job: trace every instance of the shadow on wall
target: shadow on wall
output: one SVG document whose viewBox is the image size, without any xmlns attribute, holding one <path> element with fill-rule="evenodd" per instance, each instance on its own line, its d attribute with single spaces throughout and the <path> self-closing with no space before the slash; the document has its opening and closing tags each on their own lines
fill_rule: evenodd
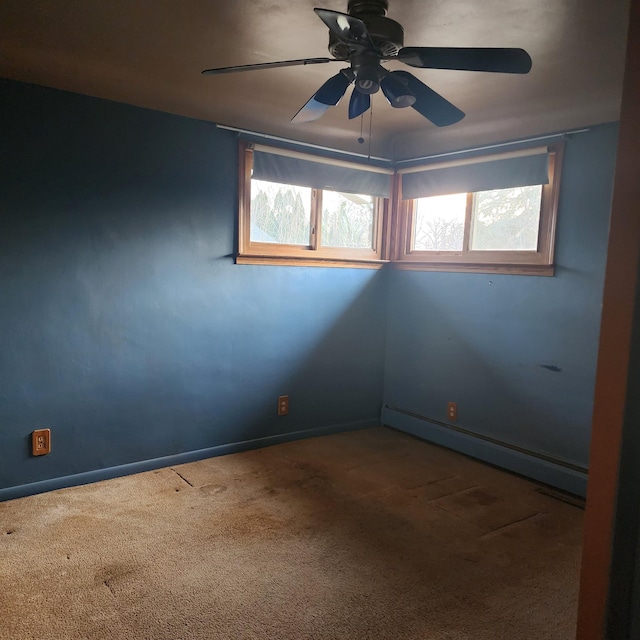
<svg viewBox="0 0 640 640">
<path fill-rule="evenodd" d="M 385 306 L 382 271 L 350 273 L 346 270 L 255 267 L 231 265 L 227 275 L 235 292 L 222 309 L 215 303 L 203 305 L 182 289 L 182 306 L 173 310 L 154 310 L 152 323 L 149 308 L 141 308 L 139 298 L 123 321 L 121 308 L 115 316 L 104 308 L 98 320 L 85 318 L 42 337 L 37 359 L 51 363 L 48 372 L 35 381 L 24 364 L 22 372 L 40 401 L 33 409 L 49 416 L 42 422 L 53 427 L 54 451 L 44 458 L 30 458 L 28 447 L 4 467 L 5 486 L 15 486 L 10 472 L 34 474 L 37 481 L 68 475 L 202 449 L 320 428 L 344 429 L 378 424 L 382 391 Z M 290 395 L 290 415 L 277 417 L 277 397 Z M 238 293 L 253 285 L 256 292 L 253 296 Z M 96 308 L 74 305 L 77 312 Z M 293 298 L 287 303 L 280 299 L 286 294 Z"/>
<path fill-rule="evenodd" d="M 244 419 L 248 434 L 255 432 L 257 425 L 267 426 L 269 435 L 333 425 L 378 425 L 383 380 L 384 336 L 386 313 L 386 272 L 359 270 L 331 269 L 312 269 L 303 271 L 298 268 L 275 267 L 295 278 L 298 284 L 295 302 L 290 301 L 288 306 L 276 304 L 279 310 L 275 316 L 264 318 L 265 326 L 251 338 L 250 350 L 263 350 L 264 358 L 259 364 L 260 374 L 255 380 L 251 393 L 256 403 L 251 407 L 252 420 Z M 276 402 L 279 395 L 289 395 L 289 416 L 276 417 Z M 254 313 L 264 307 L 258 300 Z M 336 287 L 343 290 L 339 296 Z"/>
<path fill-rule="evenodd" d="M 567 136 L 556 233 L 555 272 L 554 278 L 464 273 L 422 273 L 394 272 L 389 275 L 389 308 L 385 373 L 385 405 L 445 422 L 447 401 L 458 402 L 458 426 L 476 433 L 582 467 L 588 466 L 591 419 L 612 190 L 619 125 L 609 123 L 591 127 L 587 132 Z"/>
<path fill-rule="evenodd" d="M 232 264 L 237 206 L 237 147 L 235 137 L 212 124 L 43 88 L 1 81 L 0 125 L 12 164 L 0 177 L 4 203 L 0 223 L 0 413 L 1 487 L 11 487 L 293 431 L 373 421 L 379 416 L 384 354 L 385 308 L 383 274 L 367 270 L 266 267 Z M 26 454 L 24 439 L 37 427 L 52 428 L 52 454 L 35 459 Z M 276 419 L 276 399 L 284 393 L 292 397 L 289 417 Z"/>
<path fill-rule="evenodd" d="M 73 256 L 63 248 L 68 235 L 60 232 L 62 243 L 55 273 L 31 264 L 33 282 L 15 287 L 8 299 L 13 317 L 4 359 L 13 375 L 4 388 L 12 397 L 13 424 L 21 427 L 23 440 L 35 426 L 51 426 L 54 445 L 51 455 L 38 460 L 20 453 L 3 468 L 3 486 L 14 486 L 17 478 L 29 482 L 290 432 L 326 427 L 377 423 L 382 389 L 385 306 L 382 271 L 237 266 L 221 259 L 212 264 L 206 252 L 199 253 L 196 246 L 205 234 L 191 229 L 176 231 L 169 226 L 161 236 L 144 233 L 106 248 L 93 240 Z M 285 393 L 291 397 L 290 415 L 276 417 L 276 399 Z M 4 434 L 11 449 L 17 443 Z"/>
<path fill-rule="evenodd" d="M 391 277 L 385 380 L 385 405 L 447 423 L 447 401 L 456 401 L 458 410 L 457 425 L 504 442 L 586 466 L 588 451 L 597 340 L 597 321 L 591 327 L 584 317 L 580 323 L 575 316 L 582 303 L 568 299 L 562 279 L 469 274 L 432 274 L 392 272 Z"/>
</svg>

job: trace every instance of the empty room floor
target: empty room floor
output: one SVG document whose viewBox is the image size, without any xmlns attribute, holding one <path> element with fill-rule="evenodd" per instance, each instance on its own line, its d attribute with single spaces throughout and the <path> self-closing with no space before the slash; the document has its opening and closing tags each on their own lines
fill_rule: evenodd
<svg viewBox="0 0 640 640">
<path fill-rule="evenodd" d="M 375 428 L 274 446 L 0 503 L 0 636 L 3 640 L 46 639 L 209 640 L 213 639 L 356 640 L 364 639 L 431 640 L 568 640 L 574 637 L 583 519 L 579 501 L 466 457 L 385 428 Z"/>
</svg>

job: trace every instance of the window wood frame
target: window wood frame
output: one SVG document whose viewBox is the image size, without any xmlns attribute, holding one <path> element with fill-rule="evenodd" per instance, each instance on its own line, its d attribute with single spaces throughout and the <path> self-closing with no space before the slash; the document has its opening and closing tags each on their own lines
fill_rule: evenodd
<svg viewBox="0 0 640 640">
<path fill-rule="evenodd" d="M 459 251 L 423 251 L 413 250 L 416 208 L 416 200 L 401 200 L 401 180 L 397 181 L 396 206 L 396 222 L 398 229 L 392 258 L 395 268 L 410 270 L 456 271 L 470 271 L 532 275 L 554 275 L 554 266 L 555 232 L 559 198 L 561 172 L 564 143 L 549 145 L 549 183 L 542 186 L 540 217 L 538 233 L 538 246 L 536 251 L 473 251 L 469 247 L 473 206 L 473 192 L 467 195 L 463 249 Z M 483 156 L 478 162 L 486 161 L 488 156 Z"/>
<path fill-rule="evenodd" d="M 251 145 L 240 141 L 239 150 L 239 188 L 238 251 L 234 260 L 239 264 L 262 264 L 343 267 L 378 268 L 389 262 L 387 243 L 383 242 L 384 231 L 387 227 L 390 214 L 389 199 L 373 196 L 373 248 L 347 248 L 322 246 L 322 190 L 312 189 L 309 245 L 258 242 L 252 241 L 250 236 L 251 222 L 251 188 L 253 157 Z"/>
</svg>

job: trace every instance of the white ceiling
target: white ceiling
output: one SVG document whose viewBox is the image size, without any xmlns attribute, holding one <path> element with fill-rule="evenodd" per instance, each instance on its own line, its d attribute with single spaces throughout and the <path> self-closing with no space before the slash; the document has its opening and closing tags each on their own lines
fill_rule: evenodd
<svg viewBox="0 0 640 640">
<path fill-rule="evenodd" d="M 58 88 L 352 152 L 367 153 L 368 143 L 359 146 L 360 119 L 348 121 L 346 99 L 317 122 L 293 125 L 290 121 L 298 109 L 339 68 L 337 64 L 273 69 L 210 77 L 200 76 L 202 68 L 327 56 L 328 30 L 313 12 L 314 5 L 346 13 L 346 0 L 82 0 L 4 0 L 0 4 L 0 23 L 3 27 L 0 76 Z M 388 16 L 404 25 L 406 46 L 501 46 L 526 48 L 533 60 L 533 70 L 525 76 L 419 69 L 410 71 L 468 114 L 460 123 L 439 129 L 411 109 L 392 109 L 381 94 L 374 96 L 372 155 L 402 159 L 617 120 L 620 105 L 628 13 L 628 0 L 390 0 Z M 389 68 L 402 68 L 399 63 L 390 63 Z"/>
</svg>

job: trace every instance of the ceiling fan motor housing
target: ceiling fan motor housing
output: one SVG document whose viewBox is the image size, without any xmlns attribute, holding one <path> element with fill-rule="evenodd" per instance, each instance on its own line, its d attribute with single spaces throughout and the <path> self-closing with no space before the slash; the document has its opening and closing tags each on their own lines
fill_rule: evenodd
<svg viewBox="0 0 640 640">
<path fill-rule="evenodd" d="M 398 52 L 404 45 L 404 32 L 402 26 L 397 22 L 386 17 L 386 11 L 388 7 L 388 0 L 350 0 L 348 6 L 348 13 L 364 22 L 374 43 L 384 57 L 396 56 Z M 329 37 L 329 51 L 334 58 L 341 60 L 349 59 L 350 52 L 350 46 L 340 41 L 330 30 Z"/>
<path fill-rule="evenodd" d="M 388 9 L 388 0 L 349 0 L 348 5 L 348 13 L 357 17 L 366 13 L 385 16 Z"/>
</svg>

